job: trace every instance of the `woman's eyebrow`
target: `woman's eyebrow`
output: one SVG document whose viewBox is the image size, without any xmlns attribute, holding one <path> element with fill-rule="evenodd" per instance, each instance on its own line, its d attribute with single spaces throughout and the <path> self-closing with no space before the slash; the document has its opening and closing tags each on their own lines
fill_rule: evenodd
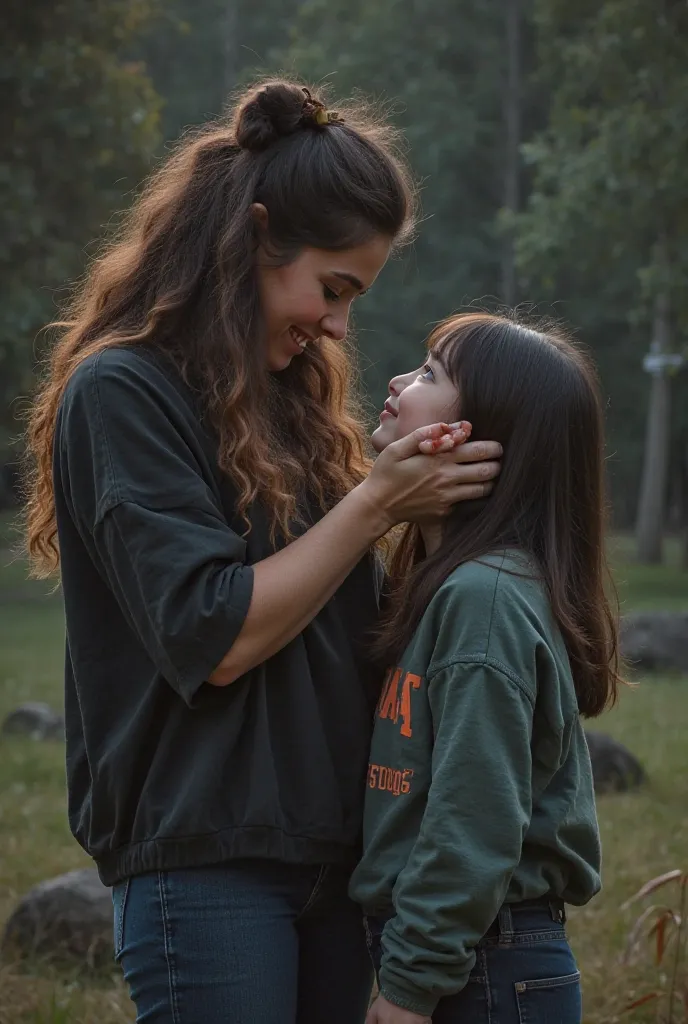
<svg viewBox="0 0 688 1024">
<path fill-rule="evenodd" d="M 364 295 L 368 291 L 364 287 L 362 281 L 354 275 L 346 272 L 336 271 L 332 271 L 332 276 L 336 277 L 350 284 L 358 291 L 360 295 Z"/>
</svg>

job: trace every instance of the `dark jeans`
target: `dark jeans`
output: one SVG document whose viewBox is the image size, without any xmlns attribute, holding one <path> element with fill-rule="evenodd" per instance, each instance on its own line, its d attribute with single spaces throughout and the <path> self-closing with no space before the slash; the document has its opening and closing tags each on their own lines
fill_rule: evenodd
<svg viewBox="0 0 688 1024">
<path fill-rule="evenodd" d="M 116 960 L 120 961 L 137 1011 L 137 1021 L 170 1024 L 363 1024 L 372 986 L 372 972 L 361 911 L 347 896 L 348 871 L 334 867 L 303 866 L 264 861 L 238 861 L 215 867 L 152 873 L 132 877 L 113 888 Z"/>
<path fill-rule="evenodd" d="M 432 1018 L 434 1024 L 580 1024 L 582 1011 L 579 971 L 565 935 L 563 916 L 555 908 L 515 906 L 503 907 L 496 922 L 476 948 L 477 962 L 464 989 L 459 994 L 441 999 Z M 381 937 L 386 919 L 367 918 L 370 953 L 377 973 L 380 967 L 381 953 Z"/>
</svg>

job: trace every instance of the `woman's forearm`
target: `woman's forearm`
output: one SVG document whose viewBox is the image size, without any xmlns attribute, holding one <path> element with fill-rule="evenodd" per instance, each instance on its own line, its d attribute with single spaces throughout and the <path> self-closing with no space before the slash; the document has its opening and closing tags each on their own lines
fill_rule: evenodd
<svg viewBox="0 0 688 1024">
<path fill-rule="evenodd" d="M 365 487 L 356 488 L 305 534 L 283 549 L 254 565 L 254 585 L 249 611 L 240 633 L 209 679 L 212 684 L 222 686 L 232 683 L 243 674 L 273 655 L 298 635 L 322 608 L 369 549 L 390 527 L 390 522 L 367 496 Z"/>
<path fill-rule="evenodd" d="M 499 467 L 500 445 L 489 442 L 464 443 L 467 433 L 457 425 L 434 424 L 417 430 L 387 447 L 376 461 L 372 473 L 301 537 L 280 551 L 254 565 L 254 587 L 247 617 L 237 638 L 208 679 L 213 685 L 226 686 L 280 650 L 303 630 L 322 608 L 370 547 L 396 523 L 446 514 L 456 501 L 483 497 L 489 492 Z M 435 452 L 432 458 L 420 453 L 428 443 Z"/>
</svg>

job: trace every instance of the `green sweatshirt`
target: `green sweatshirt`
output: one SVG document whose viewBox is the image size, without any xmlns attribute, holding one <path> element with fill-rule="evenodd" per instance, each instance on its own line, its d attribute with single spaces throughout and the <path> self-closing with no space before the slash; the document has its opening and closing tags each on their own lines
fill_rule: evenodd
<svg viewBox="0 0 688 1024">
<path fill-rule="evenodd" d="M 517 553 L 511 551 L 460 566 L 436 592 L 398 667 L 387 675 L 377 711 L 368 776 L 364 822 L 364 855 L 351 880 L 351 895 L 369 914 L 391 916 L 382 935 L 381 992 L 389 1001 L 420 1014 L 432 1014 L 439 999 L 462 990 L 475 963 L 475 946 L 497 916 L 500 905 L 552 894 L 575 906 L 585 904 L 600 888 L 600 849 L 589 754 L 579 715 L 569 660 L 542 583 L 522 575 L 534 569 Z"/>
</svg>

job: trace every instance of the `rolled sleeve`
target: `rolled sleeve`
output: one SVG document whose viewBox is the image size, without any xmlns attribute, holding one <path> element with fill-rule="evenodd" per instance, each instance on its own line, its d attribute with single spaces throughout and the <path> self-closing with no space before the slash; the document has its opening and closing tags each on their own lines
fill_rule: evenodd
<svg viewBox="0 0 688 1024">
<path fill-rule="evenodd" d="M 216 452 L 208 441 L 194 409 L 162 373 L 131 350 L 109 349 L 84 362 L 70 378 L 58 419 L 57 467 L 73 522 L 131 629 L 162 677 L 191 705 L 197 690 L 222 660 L 242 628 L 252 597 L 253 570 L 246 562 L 246 541 L 228 522 L 217 483 Z"/>
<path fill-rule="evenodd" d="M 125 501 L 109 511 L 95 531 L 95 543 L 111 589 L 125 617 L 161 674 L 190 706 L 197 691 L 226 654 L 242 628 L 252 598 L 253 568 L 241 562 L 246 544 L 221 521 L 197 509 L 179 508 L 153 510 Z"/>
</svg>

